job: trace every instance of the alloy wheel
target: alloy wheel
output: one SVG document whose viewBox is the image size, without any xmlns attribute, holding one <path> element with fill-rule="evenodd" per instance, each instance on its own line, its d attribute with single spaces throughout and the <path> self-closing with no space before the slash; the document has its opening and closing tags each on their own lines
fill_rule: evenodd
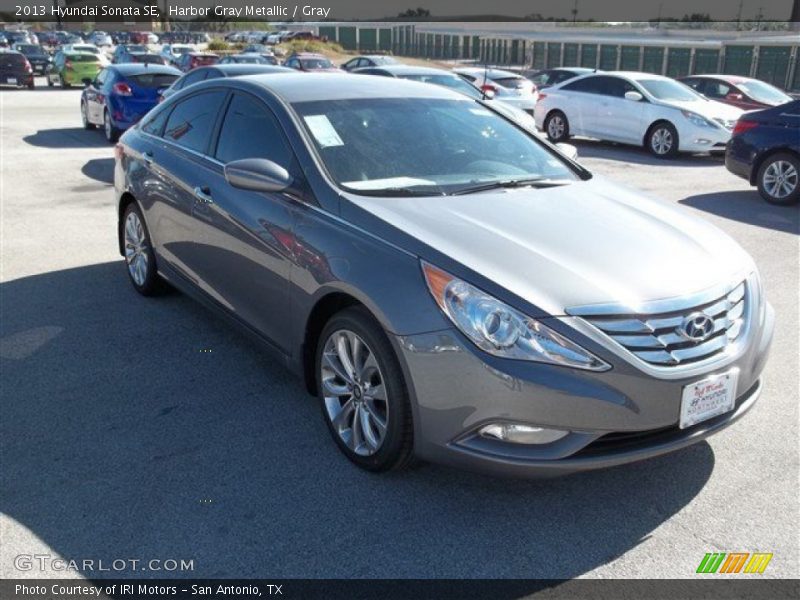
<svg viewBox="0 0 800 600">
<path fill-rule="evenodd" d="M 142 223 L 135 211 L 130 211 L 126 219 L 124 228 L 125 250 L 125 256 L 128 267 L 129 273 L 135 284 L 140 287 L 143 286 L 147 278 L 149 266 L 148 252 L 148 244 Z"/>
<path fill-rule="evenodd" d="M 794 165 L 787 161 L 781 160 L 776 160 L 766 167 L 763 177 L 763 186 L 765 191 L 771 196 L 778 199 L 787 197 L 794 192 L 798 184 L 798 172 Z"/>
<path fill-rule="evenodd" d="M 550 118 L 548 125 L 548 133 L 551 139 L 560 139 L 564 135 L 565 129 L 565 124 L 563 118 L 557 115 Z"/>
<path fill-rule="evenodd" d="M 654 131 L 651 137 L 651 146 L 654 152 L 659 155 L 664 155 L 669 153 L 672 148 L 674 142 L 672 134 L 667 128 L 661 127 Z"/>
<path fill-rule="evenodd" d="M 349 449 L 360 456 L 371 456 L 380 449 L 386 436 L 389 413 L 388 399 L 384 379 L 374 353 L 361 337 L 349 330 L 341 329 L 332 333 L 325 342 L 320 367 L 325 409 L 336 433 Z"/>
</svg>

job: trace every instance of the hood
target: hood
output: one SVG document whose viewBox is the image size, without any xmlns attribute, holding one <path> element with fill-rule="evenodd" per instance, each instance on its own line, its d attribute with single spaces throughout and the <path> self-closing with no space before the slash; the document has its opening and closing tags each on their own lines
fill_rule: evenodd
<svg viewBox="0 0 800 600">
<path fill-rule="evenodd" d="M 661 201 L 649 199 L 596 176 L 590 181 L 543 189 L 520 188 L 459 196 L 416 198 L 378 198 L 347 194 L 347 198 L 359 207 L 485 277 L 551 315 L 564 315 L 567 308 L 591 304 L 624 303 L 635 313 L 642 302 L 691 294 L 742 278 L 755 268 L 751 258 L 727 235 L 683 208 Z"/>
<path fill-rule="evenodd" d="M 745 111 L 740 108 L 713 100 L 700 100 L 694 101 L 681 101 L 659 102 L 660 104 L 677 108 L 683 110 L 691 111 L 711 120 L 720 119 L 727 121 L 736 121 Z"/>
</svg>

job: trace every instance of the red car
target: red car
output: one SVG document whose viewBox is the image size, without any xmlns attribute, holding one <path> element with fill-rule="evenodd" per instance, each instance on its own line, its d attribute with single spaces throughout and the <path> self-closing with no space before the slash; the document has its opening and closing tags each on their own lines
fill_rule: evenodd
<svg viewBox="0 0 800 600">
<path fill-rule="evenodd" d="M 697 75 L 681 78 L 679 80 L 707 98 L 735 106 L 747 110 L 769 108 L 794 100 L 790 96 L 772 85 L 756 79 L 739 76 L 714 74 L 716 75 Z"/>
<path fill-rule="evenodd" d="M 221 59 L 217 54 L 192 52 L 183 54 L 177 62 L 177 66 L 181 71 L 186 72 L 190 71 L 197 67 L 214 65 Z"/>
</svg>

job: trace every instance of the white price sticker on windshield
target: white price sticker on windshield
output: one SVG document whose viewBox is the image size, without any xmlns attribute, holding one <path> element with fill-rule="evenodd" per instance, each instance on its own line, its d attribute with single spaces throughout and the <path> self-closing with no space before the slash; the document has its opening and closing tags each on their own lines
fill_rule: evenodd
<svg viewBox="0 0 800 600">
<path fill-rule="evenodd" d="M 343 146 L 344 144 L 326 115 L 312 115 L 310 116 L 305 116 L 304 119 L 313 135 L 322 148 L 337 146 Z"/>
</svg>

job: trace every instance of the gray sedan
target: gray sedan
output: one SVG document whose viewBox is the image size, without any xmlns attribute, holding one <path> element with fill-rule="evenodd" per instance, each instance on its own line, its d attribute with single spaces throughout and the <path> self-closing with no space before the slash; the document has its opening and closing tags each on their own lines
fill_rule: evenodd
<svg viewBox="0 0 800 600">
<path fill-rule="evenodd" d="M 492 472 L 525 475 L 555 474 L 628 463 L 684 447 L 719 431 L 743 416 L 756 403 L 773 330 L 773 310 L 765 300 L 755 263 L 731 238 L 683 209 L 652 200 L 596 176 L 482 102 L 441 87 L 392 78 L 306 73 L 222 78 L 196 84 L 170 97 L 120 139 L 115 170 L 119 244 L 133 288 L 145 296 L 156 295 L 167 282 L 206 303 L 259 341 L 301 378 L 318 401 L 334 442 L 349 459 L 364 469 L 382 471 L 404 467 L 418 458 Z"/>
</svg>

